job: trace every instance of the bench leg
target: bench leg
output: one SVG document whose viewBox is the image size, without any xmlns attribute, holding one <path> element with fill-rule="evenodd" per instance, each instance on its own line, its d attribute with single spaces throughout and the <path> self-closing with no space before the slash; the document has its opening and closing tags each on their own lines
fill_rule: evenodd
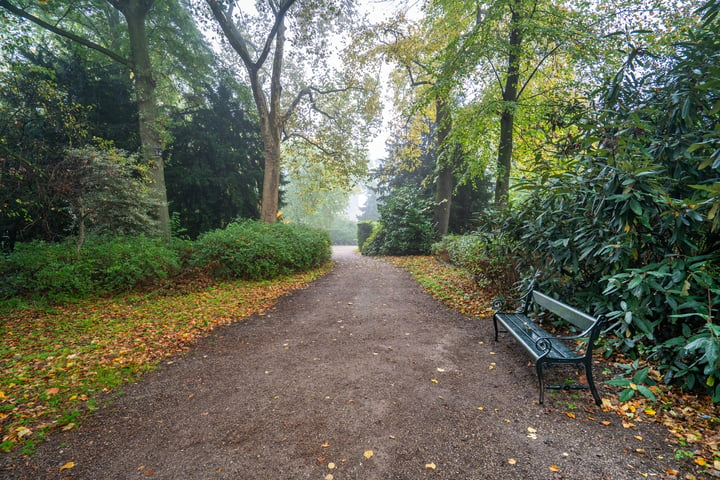
<svg viewBox="0 0 720 480">
<path fill-rule="evenodd" d="M 497 319 L 495 315 L 493 315 L 493 323 L 495 335 L 494 339 L 497 343 L 498 339 L 498 332 Z"/>
<path fill-rule="evenodd" d="M 537 362 L 536 365 L 536 369 L 539 382 L 539 403 L 542 404 L 544 403 L 544 391 L 545 389 L 544 384 L 543 373 L 542 362 Z"/>
<path fill-rule="evenodd" d="M 601 405 L 601 400 L 595 386 L 592 371 L 592 367 L 590 362 L 585 362 L 585 370 L 589 388 L 592 394 L 596 404 L 599 406 Z"/>
</svg>

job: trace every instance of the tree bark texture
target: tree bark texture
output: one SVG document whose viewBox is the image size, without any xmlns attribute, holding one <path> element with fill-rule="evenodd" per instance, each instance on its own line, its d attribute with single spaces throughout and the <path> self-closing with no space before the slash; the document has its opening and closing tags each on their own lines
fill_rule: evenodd
<svg viewBox="0 0 720 480">
<path fill-rule="evenodd" d="M 170 236 L 170 221 L 164 171 L 164 162 L 162 157 L 163 143 L 163 128 L 158 109 L 156 94 L 156 83 L 153 77 L 151 62 L 149 55 L 145 21 L 148 13 L 152 7 L 154 0 L 128 0 L 120 2 L 116 2 L 117 8 L 121 11 L 127 22 L 129 35 L 139 119 L 139 133 L 142 146 L 143 159 L 150 165 L 157 206 L 157 218 L 163 235 Z"/>
<path fill-rule="evenodd" d="M 448 103 L 445 99 L 437 98 L 436 103 L 437 140 L 438 144 L 436 167 L 437 180 L 436 181 L 434 219 L 436 231 L 440 237 L 446 235 L 448 231 L 453 192 L 455 187 L 454 168 L 454 149 L 448 143 L 448 139 L 452 126 L 451 116 Z"/>
<path fill-rule="evenodd" d="M 520 23 L 522 19 L 521 10 L 521 0 L 514 0 L 510 5 L 511 11 L 508 60 L 505 84 L 503 90 L 503 101 L 500 126 L 500 138 L 497 163 L 497 173 L 495 193 L 495 204 L 499 207 L 507 206 L 513 153 L 513 133 L 515 113 L 518 97 L 520 51 L 522 43 L 522 35 L 520 29 Z"/>
</svg>

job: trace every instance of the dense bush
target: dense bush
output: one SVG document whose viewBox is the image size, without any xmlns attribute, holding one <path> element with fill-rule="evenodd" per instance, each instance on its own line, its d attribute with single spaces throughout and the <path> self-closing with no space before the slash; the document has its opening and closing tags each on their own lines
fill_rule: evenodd
<svg viewBox="0 0 720 480">
<path fill-rule="evenodd" d="M 376 222 L 372 221 L 362 221 L 357 223 L 357 244 L 360 249 L 362 249 L 363 245 L 373 232 L 376 226 Z"/>
<path fill-rule="evenodd" d="M 88 237 L 80 250 L 74 238 L 58 243 L 39 241 L 17 243 L 11 253 L 0 257 L 0 299 L 23 298 L 41 299 L 53 302 L 126 291 L 134 288 L 159 284 L 186 269 L 206 270 L 219 278 L 269 279 L 276 276 L 310 269 L 325 263 L 330 257 L 330 240 L 326 233 L 305 227 L 280 224 L 269 225 L 258 222 L 246 222 L 241 224 L 233 223 L 227 229 L 209 232 L 195 242 L 188 241 L 156 239 L 143 236 L 123 237 Z"/>
<path fill-rule="evenodd" d="M 432 202 L 424 198 L 419 191 L 411 187 L 399 187 L 394 189 L 392 193 L 379 208 L 381 217 L 379 221 L 380 225 L 363 244 L 362 253 L 368 255 L 417 255 L 428 254 L 435 239 L 435 231 L 432 218 Z"/>
<path fill-rule="evenodd" d="M 279 223 L 271 224 L 251 221 L 240 223 L 233 223 L 224 229 L 208 232 L 200 236 L 195 243 L 194 251 L 190 259 L 190 266 L 197 268 L 206 268 L 215 278 L 265 279 L 294 272 L 307 270 L 320 265 L 329 260 L 331 252 L 329 235 L 325 232 L 299 225 Z"/>
<path fill-rule="evenodd" d="M 90 237 L 79 252 L 75 242 L 70 240 L 55 244 L 39 241 L 16 244 L 13 252 L 0 258 L 0 297 L 5 299 L 13 297 L 39 296 L 52 301 L 127 290 L 140 286 L 159 283 L 180 270 L 181 264 L 178 254 L 164 241 L 139 236 L 135 237 Z"/>
<path fill-rule="evenodd" d="M 617 349 L 633 357 L 647 357 L 662 373 L 665 381 L 675 381 L 687 389 L 705 389 L 720 402 L 720 242 L 718 215 L 720 208 L 720 107 L 719 45 L 720 16 L 708 15 L 704 28 L 692 34 L 664 64 L 669 69 L 655 77 L 635 74 L 641 54 L 635 51 L 607 89 L 602 108 L 584 122 L 587 128 L 577 140 L 578 149 L 558 161 L 543 177 L 516 185 L 525 197 L 507 213 L 505 227 L 499 231 L 517 241 L 518 256 L 528 260 L 524 273 L 527 278 L 540 269 L 541 287 L 597 313 L 605 313 L 613 322 L 614 335 L 607 343 L 608 351 Z"/>
<path fill-rule="evenodd" d="M 500 231 L 492 232 L 479 232 L 466 235 L 448 235 L 440 242 L 433 245 L 433 254 L 443 260 L 458 266 L 469 272 L 473 277 L 478 286 L 486 287 L 505 295 L 509 294 L 519 279 L 514 267 L 520 263 L 515 253 L 514 243 L 508 236 Z"/>
</svg>

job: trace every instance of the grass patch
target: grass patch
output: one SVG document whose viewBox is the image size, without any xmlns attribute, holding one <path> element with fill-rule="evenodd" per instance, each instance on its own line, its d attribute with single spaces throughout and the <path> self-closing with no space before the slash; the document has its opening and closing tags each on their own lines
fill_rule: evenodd
<svg viewBox="0 0 720 480">
<path fill-rule="evenodd" d="M 147 371 L 156 368 L 162 359 L 185 351 L 199 338 L 220 325 L 225 325 L 264 311 L 274 304 L 278 298 L 293 290 L 301 288 L 330 270 L 330 262 L 322 267 L 308 272 L 262 281 L 236 281 L 195 283 L 152 292 L 132 292 L 110 298 L 101 298 L 44 308 L 26 308 L 4 311 L 0 321 L 0 418 L 1 435 L 0 451 L 9 452 L 20 447 L 24 453 L 31 453 L 48 433 L 58 428 L 73 429 L 87 412 L 96 409 L 101 398 Z"/>
</svg>

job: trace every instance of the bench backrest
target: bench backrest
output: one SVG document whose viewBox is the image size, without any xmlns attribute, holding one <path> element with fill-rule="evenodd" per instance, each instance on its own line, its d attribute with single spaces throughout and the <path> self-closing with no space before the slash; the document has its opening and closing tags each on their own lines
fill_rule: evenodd
<svg viewBox="0 0 720 480">
<path fill-rule="evenodd" d="M 579 328 L 583 331 L 586 331 L 596 323 L 597 319 L 592 316 L 536 290 L 532 290 L 531 293 L 532 302 L 537 304 Z"/>
</svg>

